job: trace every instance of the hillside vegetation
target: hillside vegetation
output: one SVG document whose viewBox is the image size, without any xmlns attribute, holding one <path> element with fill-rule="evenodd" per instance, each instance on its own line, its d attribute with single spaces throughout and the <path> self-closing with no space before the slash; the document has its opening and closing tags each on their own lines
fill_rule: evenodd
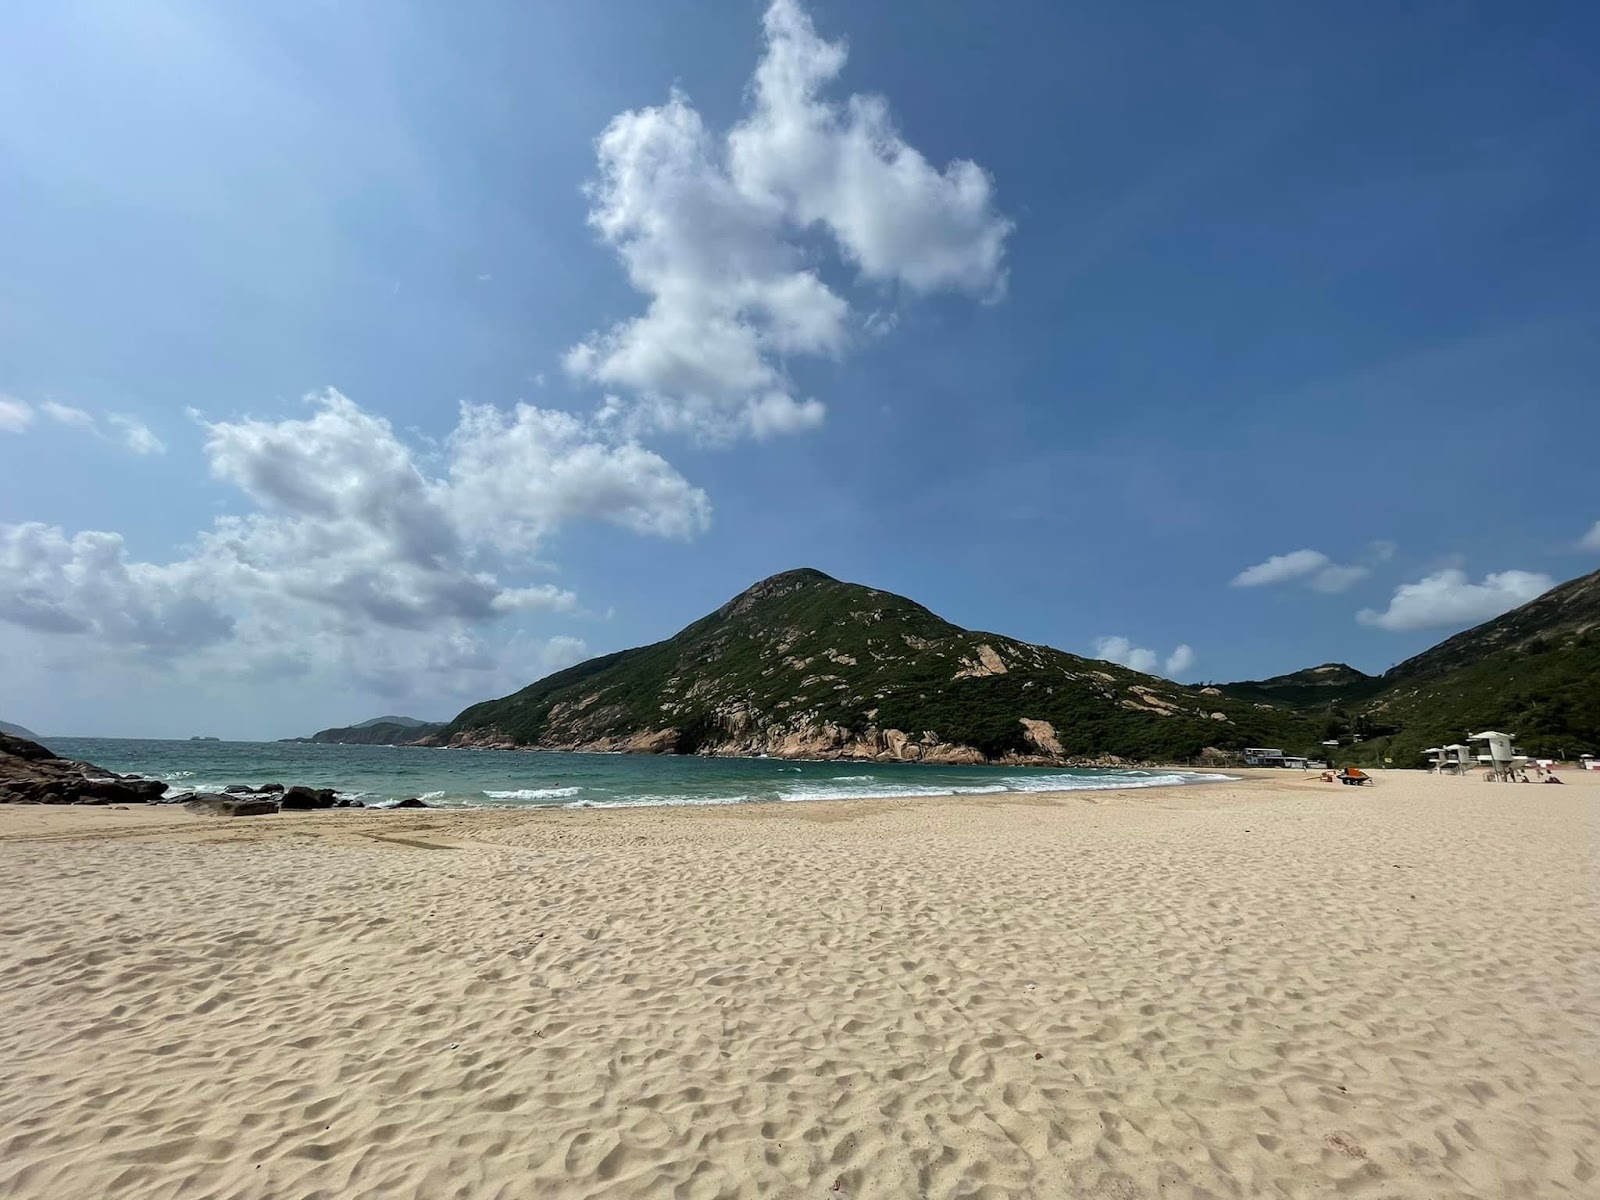
<svg viewBox="0 0 1600 1200">
<path fill-rule="evenodd" d="M 1490 728 L 1514 734 L 1525 752 L 1550 757 L 1600 752 L 1600 571 L 1562 584 L 1525 605 L 1457 635 L 1373 678 L 1336 663 L 1264 681 L 1222 685 L 1223 692 L 1243 698 L 1261 697 L 1297 710 L 1345 743 L 1335 756 L 1342 762 L 1373 764 L 1389 758 L 1396 767 L 1423 766 L 1425 748 L 1458 742 Z"/>
<path fill-rule="evenodd" d="M 282 739 L 286 741 L 354 745 L 401 745 L 413 743 L 444 728 L 443 724 L 404 717 L 379 717 L 349 727 L 337 727 L 321 730 L 306 738 Z"/>
<path fill-rule="evenodd" d="M 510 696 L 466 708 L 435 740 L 458 745 L 502 745 L 711 754 L 881 758 L 909 761 L 1186 761 L 1264 741 L 1299 748 L 1314 744 L 1315 723 L 1303 714 L 1185 686 L 1046 647 L 957 627 L 909 599 L 802 568 L 764 580 L 666 641 L 597 658 L 549 676 Z"/>
<path fill-rule="evenodd" d="M 1542 756 L 1600 754 L 1600 575 L 1599 571 L 1562 584 L 1524 606 L 1455 636 L 1391 669 L 1383 677 L 1384 689 L 1362 707 L 1360 715 L 1373 726 L 1394 732 L 1376 737 L 1366 756 L 1387 755 L 1398 765 L 1417 765 L 1422 750 L 1491 728 L 1514 733 L 1522 750 Z"/>
</svg>

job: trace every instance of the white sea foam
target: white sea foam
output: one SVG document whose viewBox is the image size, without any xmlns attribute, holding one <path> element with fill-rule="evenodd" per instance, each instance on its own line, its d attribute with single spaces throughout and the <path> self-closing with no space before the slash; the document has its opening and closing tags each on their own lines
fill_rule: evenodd
<svg viewBox="0 0 1600 1200">
<path fill-rule="evenodd" d="M 584 789 L 576 786 L 550 788 L 535 788 L 499 791 L 493 790 L 485 790 L 482 795 L 495 800 L 526 800 L 559 799 L 578 795 Z"/>
<path fill-rule="evenodd" d="M 696 797 L 692 796 L 643 794 L 610 800 L 585 799 L 566 804 L 565 808 L 582 809 L 592 808 L 600 809 L 665 806 L 719 806 L 740 804 L 752 801 L 755 797 L 740 795 L 721 797 Z"/>
</svg>

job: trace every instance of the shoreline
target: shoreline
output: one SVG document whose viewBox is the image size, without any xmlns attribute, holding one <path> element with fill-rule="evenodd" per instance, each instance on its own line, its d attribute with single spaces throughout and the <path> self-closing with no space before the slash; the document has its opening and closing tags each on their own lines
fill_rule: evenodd
<svg viewBox="0 0 1600 1200">
<path fill-rule="evenodd" d="M 1177 764 L 1020 766 L 1012 764 L 949 764 L 715 756 L 625 756 L 608 752 L 525 751 L 514 756 L 451 766 L 404 753 L 410 747 L 340 746 L 326 753 L 304 753 L 301 744 L 221 743 L 223 749 L 193 752 L 187 743 L 131 739 L 55 739 L 59 753 L 130 780 L 152 781 L 169 789 L 156 803 L 234 790 L 243 795 L 304 788 L 327 793 L 338 805 L 390 808 L 402 803 L 459 810 L 534 807 L 610 808 L 795 803 L 824 799 L 884 800 L 894 798 L 1096 790 L 1132 790 L 1227 781 L 1238 774 Z"/>
</svg>

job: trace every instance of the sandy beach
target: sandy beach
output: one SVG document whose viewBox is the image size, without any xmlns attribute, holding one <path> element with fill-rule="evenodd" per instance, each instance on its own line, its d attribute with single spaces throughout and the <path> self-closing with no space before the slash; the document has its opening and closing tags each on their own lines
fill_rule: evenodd
<svg viewBox="0 0 1600 1200">
<path fill-rule="evenodd" d="M 0 808 L 0 1194 L 9 1197 L 1110 1197 L 1579 1197 L 1600 1189 L 1600 774 L 1566 773 L 1567 787 L 1496 785 L 1394 772 L 1359 790 L 1267 771 L 1235 783 L 1148 791 L 598 811 L 329 813 L 212 820 L 166 809 Z"/>
</svg>

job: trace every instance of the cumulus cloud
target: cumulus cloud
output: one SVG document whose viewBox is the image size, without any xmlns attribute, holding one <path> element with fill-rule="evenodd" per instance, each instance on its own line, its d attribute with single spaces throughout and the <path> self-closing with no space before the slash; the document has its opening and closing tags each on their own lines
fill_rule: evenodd
<svg viewBox="0 0 1600 1200">
<path fill-rule="evenodd" d="M 290 676 L 335 663 L 369 685 L 398 696 L 406 672 L 430 677 L 499 669 L 507 655 L 489 653 L 480 631 L 508 613 L 574 611 L 574 593 L 547 583 L 523 583 L 503 577 L 531 558 L 542 538 L 568 522 L 595 519 L 654 536 L 687 537 L 707 527 L 709 500 L 659 457 L 629 441 L 606 437 L 572 416 L 520 405 L 510 412 L 466 404 L 444 448 L 441 469 L 398 437 L 388 422 L 331 389 L 312 398 L 308 416 L 272 421 L 250 419 L 205 423 L 205 452 L 212 475 L 236 488 L 252 508 L 217 518 L 177 560 L 163 564 L 133 560 L 118 534 L 90 530 L 72 535 L 41 524 L 0 526 L 0 619 L 42 633 L 85 635 L 158 661 L 201 656 L 219 669 Z M 526 647 L 529 666 L 584 649 L 571 638 Z"/>
<path fill-rule="evenodd" d="M 1154 672 L 1158 662 L 1156 651 L 1134 645 L 1129 638 L 1121 636 L 1105 636 L 1096 639 L 1094 649 L 1095 657 L 1122 665 L 1143 673 L 1149 674 Z"/>
<path fill-rule="evenodd" d="M 1195 658 L 1192 648 L 1186 644 L 1179 644 L 1168 657 L 1165 664 L 1165 674 L 1169 677 L 1174 678 L 1187 672 L 1193 665 Z"/>
<path fill-rule="evenodd" d="M 563 363 L 574 377 L 628 393 L 611 408 L 637 428 L 683 430 L 714 437 L 779 435 L 810 429 L 824 420 L 824 405 L 797 394 L 782 365 L 791 356 L 840 357 L 858 338 L 893 327 L 887 316 L 856 319 L 848 301 L 821 279 L 807 251 L 808 234 L 821 232 L 864 281 L 922 292 L 953 290 L 990 298 L 1004 288 L 1002 258 L 1011 223 L 997 212 L 990 177 L 972 161 L 957 161 L 938 171 L 898 134 L 882 97 L 856 95 L 840 102 L 822 95 L 844 65 L 845 47 L 819 39 L 797 0 L 774 0 L 765 16 L 766 49 L 752 80 L 750 110 L 726 135 L 713 132 L 683 94 L 674 90 L 663 105 L 622 113 L 596 140 L 599 174 L 590 187 L 590 224 L 618 254 L 634 287 L 647 298 L 645 313 L 591 334 L 568 352 Z"/>
<path fill-rule="evenodd" d="M 1273 556 L 1240 572 L 1231 581 L 1231 586 L 1245 588 L 1277 585 L 1296 581 L 1314 590 L 1325 593 L 1343 592 L 1370 574 L 1370 568 L 1359 565 L 1342 565 L 1335 563 L 1324 552 L 1308 549 L 1301 549 L 1286 554 Z"/>
<path fill-rule="evenodd" d="M 230 634 L 234 620 L 219 607 L 218 591 L 204 569 L 190 561 L 163 566 L 129 561 L 122 537 L 113 533 L 87 531 L 68 538 L 60 529 L 36 523 L 0 526 L 0 618 L 41 633 L 90 633 L 110 642 L 143 650 L 170 651 L 210 644 Z"/>
<path fill-rule="evenodd" d="M 520 404 L 509 414 L 490 406 L 462 405 L 459 424 L 450 439 L 449 487 L 457 521 L 464 529 L 482 532 L 503 549 L 529 549 L 556 524 L 578 518 L 605 520 L 639 534 L 684 538 L 703 531 L 710 523 L 710 503 L 704 492 L 689 485 L 665 459 L 633 442 L 609 443 L 597 441 L 588 426 L 570 414 Z"/>
<path fill-rule="evenodd" d="M 1578 547 L 1582 550 L 1600 551 L 1600 520 L 1597 520 L 1587 533 L 1579 540 Z M 3 419 L 0 419 L 0 428 L 3 428 Z"/>
<path fill-rule="evenodd" d="M 1514 570 L 1488 574 L 1480 583 L 1471 583 L 1464 570 L 1449 568 L 1434 573 L 1418 581 L 1398 586 L 1386 610 L 1363 609 L 1356 614 L 1359 623 L 1397 632 L 1429 628 L 1470 626 L 1497 616 L 1532 600 L 1554 586 L 1554 580 L 1546 574 Z"/>
<path fill-rule="evenodd" d="M 1179 644 L 1163 663 L 1156 651 L 1135 645 L 1130 639 L 1122 636 L 1106 636 L 1095 639 L 1094 657 L 1122 665 L 1145 674 L 1158 674 L 1158 665 L 1163 667 L 1161 673 L 1173 679 L 1191 668 L 1196 656 L 1188 644 Z"/>
<path fill-rule="evenodd" d="M 0 394 L 0 433 L 22 433 L 31 425 L 33 418 L 32 407 L 20 400 Z"/>
</svg>

